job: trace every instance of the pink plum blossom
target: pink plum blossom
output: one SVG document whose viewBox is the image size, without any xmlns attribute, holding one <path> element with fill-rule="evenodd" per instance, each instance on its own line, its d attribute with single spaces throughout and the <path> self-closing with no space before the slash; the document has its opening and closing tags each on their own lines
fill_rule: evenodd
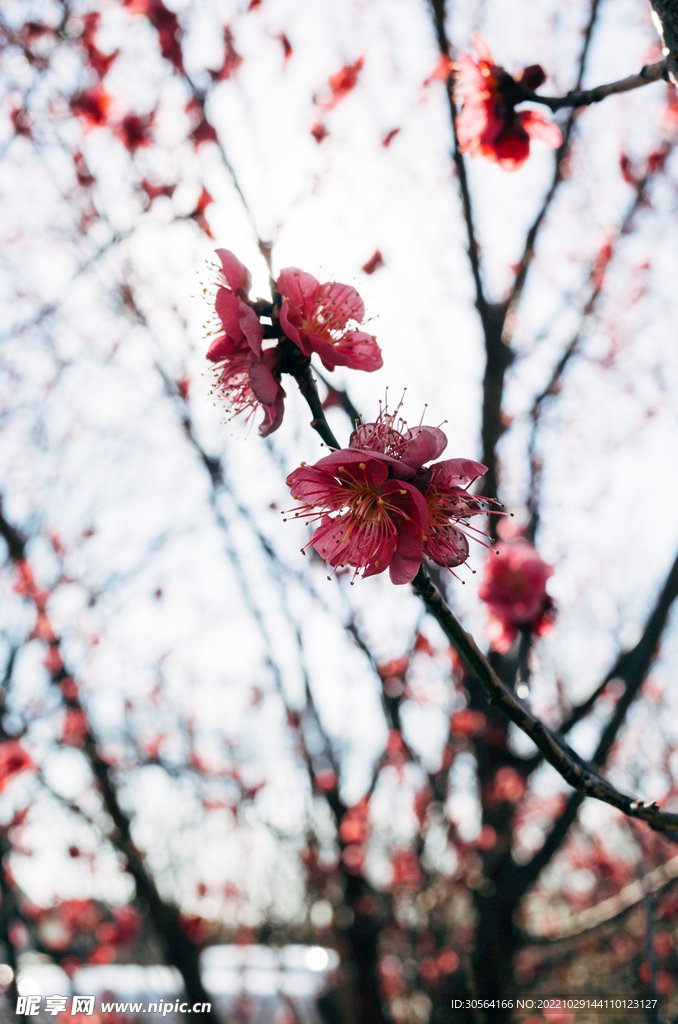
<svg viewBox="0 0 678 1024">
<path fill-rule="evenodd" d="M 215 307 L 217 322 L 216 335 L 207 353 L 207 359 L 214 363 L 217 374 L 217 389 L 228 403 L 234 416 L 245 411 L 248 419 L 259 405 L 264 407 L 264 419 L 259 428 L 260 436 L 266 437 L 280 426 L 283 417 L 285 393 L 280 384 L 280 357 L 277 349 L 262 350 L 263 332 L 259 318 L 247 301 L 251 280 L 250 271 L 230 252 L 220 248 L 216 253 L 221 262 L 220 286 L 216 294 Z"/>
<path fill-rule="evenodd" d="M 326 368 L 331 371 L 338 365 L 371 372 L 380 368 L 383 363 L 381 352 L 373 335 L 349 328 L 349 321 L 362 324 L 365 314 L 364 305 L 357 291 L 352 286 L 336 283 L 320 283 L 309 273 L 292 267 L 282 270 L 277 281 L 277 287 L 283 299 L 280 315 L 280 322 L 285 333 L 308 357 L 316 352 Z"/>
<path fill-rule="evenodd" d="M 360 425 L 351 437 L 350 447 L 379 451 L 379 457 L 389 462 L 393 477 L 403 479 L 411 479 L 423 495 L 427 505 L 429 522 L 423 552 L 439 565 L 452 569 L 466 561 L 469 551 L 466 531 L 470 529 L 468 518 L 488 512 L 488 504 L 469 494 L 466 488 L 486 472 L 486 467 L 479 463 L 466 459 L 443 460 L 425 468 L 423 464 L 437 458 L 447 446 L 446 434 L 439 428 L 422 425 L 410 430 L 402 421 L 395 427 L 396 414 L 381 413 L 376 423 Z"/>
<path fill-rule="evenodd" d="M 529 628 L 539 635 L 547 632 L 553 622 L 553 602 L 546 590 L 546 583 L 555 570 L 542 560 L 533 545 L 521 538 L 505 542 L 499 542 L 496 547 L 497 554 L 488 557 L 478 595 L 488 606 L 490 613 L 490 631 L 492 647 L 501 653 L 508 653 L 520 628 Z"/>
<path fill-rule="evenodd" d="M 410 483 L 389 478 L 389 467 L 381 460 L 365 452 L 345 448 L 323 458 L 313 466 L 302 466 L 289 475 L 287 482 L 293 497 L 305 502 L 294 514 L 321 520 L 309 543 L 333 567 L 348 565 L 370 576 L 389 569 L 391 580 L 398 585 L 412 581 L 418 570 L 423 556 L 423 546 L 428 517 L 425 502 L 420 492 Z"/>
<path fill-rule="evenodd" d="M 478 532 L 468 525 L 470 517 L 487 512 L 489 503 L 469 494 L 466 488 L 487 470 L 483 465 L 466 459 L 452 459 L 423 465 L 441 454 L 448 442 L 441 429 L 422 425 L 410 430 L 402 420 L 395 425 L 396 415 L 383 411 L 374 423 L 360 424 L 350 439 L 349 447 L 335 452 L 311 466 L 303 466 L 292 473 L 287 481 L 293 496 L 305 504 L 294 510 L 296 516 L 310 516 L 309 521 L 321 519 L 310 543 L 331 566 L 349 565 L 369 576 L 389 569 L 392 582 L 402 584 L 412 581 L 425 555 L 448 569 L 461 564 L 468 556 L 467 532 Z"/>
<path fill-rule="evenodd" d="M 468 493 L 467 489 L 475 480 L 486 472 L 486 467 L 471 460 L 461 458 L 445 460 L 434 464 L 425 474 L 427 482 L 424 494 L 428 509 L 430 522 L 429 534 L 424 549 L 427 556 L 440 565 L 451 569 L 465 562 L 469 554 L 469 549 L 467 532 L 470 528 L 468 522 L 470 517 L 488 512 L 488 503 Z"/>
</svg>

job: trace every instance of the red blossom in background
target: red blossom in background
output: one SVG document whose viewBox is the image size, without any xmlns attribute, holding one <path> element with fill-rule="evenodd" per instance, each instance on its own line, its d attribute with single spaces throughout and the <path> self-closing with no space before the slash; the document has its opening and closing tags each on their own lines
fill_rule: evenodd
<svg viewBox="0 0 678 1024">
<path fill-rule="evenodd" d="M 16 107 L 11 110 L 10 118 L 16 134 L 30 137 L 31 133 L 31 120 L 30 115 L 27 109 L 23 107 Z"/>
<path fill-rule="evenodd" d="M 532 91 L 545 81 L 545 75 L 538 65 L 525 68 L 519 79 L 515 79 L 493 61 L 492 55 L 484 41 L 477 34 L 473 41 L 480 60 L 476 61 L 468 55 L 461 57 L 456 64 L 457 88 L 464 96 L 463 108 L 457 119 L 457 130 L 460 149 L 473 156 L 480 155 L 498 163 L 506 170 L 514 171 L 528 159 L 531 140 L 537 139 L 556 149 L 562 141 L 559 129 L 535 110 L 516 112 L 515 105 L 524 100 L 524 89 Z"/>
<path fill-rule="evenodd" d="M 322 122 L 318 122 L 311 128 L 311 134 L 315 139 L 319 145 L 329 134 L 329 132 Z"/>
<path fill-rule="evenodd" d="M 162 56 L 171 63 L 178 72 L 184 74 L 183 60 L 180 42 L 182 31 L 176 14 L 165 7 L 161 0 L 123 0 L 123 5 L 132 9 L 133 13 L 143 14 L 155 28 L 157 32 Z"/>
<path fill-rule="evenodd" d="M 238 53 L 234 46 L 233 36 L 230 26 L 226 25 L 223 30 L 224 44 L 224 57 L 222 65 L 218 70 L 209 72 L 214 81 L 222 81 L 231 78 L 235 71 L 242 63 L 243 58 Z"/>
<path fill-rule="evenodd" d="M 322 111 L 321 119 L 311 128 L 311 133 L 319 144 L 329 133 L 322 122 L 323 117 L 343 100 L 353 89 L 357 83 L 358 77 L 364 63 L 364 57 L 360 57 L 354 64 L 346 65 L 337 73 L 328 78 L 329 94 L 322 100 L 315 99 L 316 105 L 320 107 Z"/>
<path fill-rule="evenodd" d="M 442 54 L 430 76 L 428 76 L 424 81 L 422 86 L 427 87 L 432 81 L 440 81 L 447 83 L 453 68 L 453 62 L 446 54 Z"/>
<path fill-rule="evenodd" d="M 384 265 L 384 261 L 381 253 L 379 249 L 377 249 L 372 256 L 362 267 L 363 272 L 369 275 L 373 274 L 378 269 Z"/>
<path fill-rule="evenodd" d="M 27 770 L 34 770 L 36 766 L 32 759 L 19 740 L 9 740 L 0 744 L 0 792 L 17 776 Z"/>
<path fill-rule="evenodd" d="M 555 571 L 542 560 L 534 547 L 525 540 L 519 539 L 507 542 L 499 542 L 496 546 L 497 555 L 490 555 L 486 563 L 483 579 L 478 591 L 480 599 L 486 603 L 490 612 L 490 636 L 493 649 L 505 654 L 510 650 L 520 628 L 530 627 L 538 636 L 547 632 L 553 621 L 553 603 L 546 591 L 546 582 Z"/>
<path fill-rule="evenodd" d="M 141 183 L 141 187 L 151 201 L 161 196 L 166 196 L 171 198 L 176 188 L 176 184 L 166 185 L 154 185 L 146 179 L 143 179 Z"/>
<path fill-rule="evenodd" d="M 279 354 L 277 349 L 262 350 L 263 331 L 258 317 L 246 300 L 251 284 L 250 272 L 231 252 L 220 248 L 216 253 L 222 263 L 221 284 L 216 296 L 217 336 L 208 350 L 207 359 L 216 364 L 217 376 L 217 389 L 229 404 L 234 415 L 247 411 L 249 418 L 258 406 L 263 406 L 265 415 L 258 431 L 263 438 L 279 427 L 283 417 L 285 393 L 279 383 Z"/>
<path fill-rule="evenodd" d="M 70 105 L 72 112 L 81 117 L 84 121 L 86 126 L 91 128 L 100 126 L 106 123 L 113 103 L 112 98 L 100 84 L 89 90 L 83 91 L 74 95 L 71 100 Z"/>
<path fill-rule="evenodd" d="M 354 64 L 346 65 L 337 73 L 329 77 L 330 96 L 316 104 L 326 112 L 330 111 L 350 93 L 357 83 L 359 74 L 364 64 L 364 57 L 360 57 Z"/>
<path fill-rule="evenodd" d="M 293 54 L 293 48 L 286 34 L 282 33 L 276 37 L 283 47 L 284 59 L 286 63 L 289 60 Z"/>
<path fill-rule="evenodd" d="M 94 43 L 94 37 L 97 31 L 101 15 L 96 11 L 85 15 L 83 19 L 84 28 L 80 39 L 86 51 L 88 63 L 96 73 L 100 81 L 105 76 L 118 55 L 118 49 L 111 54 L 102 54 Z"/>
<path fill-rule="evenodd" d="M 86 188 L 95 183 L 96 179 L 90 172 L 82 153 L 76 152 L 73 157 L 76 173 L 76 179 L 81 187 Z"/>
<path fill-rule="evenodd" d="M 193 212 L 189 215 L 210 238 L 214 238 L 211 229 L 205 215 L 205 211 L 208 205 L 212 204 L 213 198 L 204 186 L 197 204 Z"/>
<path fill-rule="evenodd" d="M 293 267 L 281 271 L 276 285 L 283 298 L 280 321 L 286 335 L 309 357 L 316 351 L 327 370 L 332 370 L 339 365 L 372 372 L 383 366 L 381 351 L 373 335 L 347 328 L 350 320 L 362 324 L 365 312 L 363 302 L 356 290 L 348 285 L 333 283 L 321 284 L 310 274 Z"/>
<path fill-rule="evenodd" d="M 124 116 L 114 132 L 116 136 L 130 152 L 134 152 L 138 148 L 150 145 L 152 141 L 150 133 L 154 118 L 153 114 L 142 116 L 130 113 Z"/>
</svg>

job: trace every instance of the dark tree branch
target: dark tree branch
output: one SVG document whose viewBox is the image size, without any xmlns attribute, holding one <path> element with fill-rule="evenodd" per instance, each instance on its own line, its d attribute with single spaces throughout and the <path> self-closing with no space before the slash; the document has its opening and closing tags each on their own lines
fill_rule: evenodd
<svg viewBox="0 0 678 1024">
<path fill-rule="evenodd" d="M 313 418 L 310 425 L 320 436 L 326 445 L 334 449 L 340 449 L 341 446 L 335 437 L 327 421 L 310 363 L 306 368 L 294 374 L 300 391 L 312 412 Z"/>
<path fill-rule="evenodd" d="M 322 382 L 335 399 L 340 408 L 345 412 L 353 426 L 354 426 L 362 420 L 362 416 L 352 402 L 347 390 L 338 390 L 326 380 L 323 374 L 314 369 L 315 374 Z"/>
<path fill-rule="evenodd" d="M 454 79 L 451 67 L 447 83 L 447 92 L 453 139 L 452 157 L 457 173 L 462 204 L 462 209 L 467 232 L 468 246 L 467 251 L 476 291 L 476 306 L 484 327 L 487 314 L 487 301 L 484 294 L 479 257 L 479 245 L 476 237 L 470 193 L 464 158 L 459 148 L 457 132 L 457 107 L 453 90 Z M 430 0 L 433 22 L 440 53 L 449 59 L 451 55 L 450 46 L 445 27 L 445 0 Z"/>
<path fill-rule="evenodd" d="M 654 803 L 643 803 L 620 792 L 598 774 L 591 765 L 602 763 L 594 758 L 591 764 L 587 763 L 556 733 L 542 723 L 497 675 L 470 635 L 466 633 L 431 582 L 423 566 L 411 586 L 441 627 L 444 633 L 467 664 L 476 674 L 487 691 L 491 703 L 497 707 L 534 742 L 545 758 L 576 791 L 572 800 L 590 796 L 610 804 L 630 817 L 645 821 L 657 831 L 675 833 L 678 828 L 678 815 L 663 811 Z M 618 706 L 624 703 L 623 697 Z M 598 758 L 601 747 L 599 743 Z"/>
<path fill-rule="evenodd" d="M 668 81 L 669 77 L 667 59 L 644 66 L 639 73 L 614 82 L 602 85 L 589 90 L 574 90 L 561 97 L 548 97 L 526 90 L 524 94 L 525 100 L 546 105 L 553 111 L 565 108 L 578 108 L 597 103 L 612 95 L 630 91 L 659 80 Z"/>
<path fill-rule="evenodd" d="M 676 0 L 650 0 L 653 11 L 653 20 L 659 32 L 664 52 L 667 56 L 667 64 L 670 76 L 674 84 L 678 83 L 678 5 Z"/>
</svg>

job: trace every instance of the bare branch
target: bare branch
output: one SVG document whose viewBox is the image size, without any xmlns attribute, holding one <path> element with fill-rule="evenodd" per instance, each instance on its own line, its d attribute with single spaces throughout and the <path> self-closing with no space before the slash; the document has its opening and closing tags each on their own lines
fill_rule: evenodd
<svg viewBox="0 0 678 1024">
<path fill-rule="evenodd" d="M 600 102 L 609 96 L 633 90 L 656 81 L 669 81 L 667 58 L 656 63 L 644 66 L 639 73 L 614 82 L 602 85 L 589 90 L 574 90 L 561 97 L 549 97 L 525 90 L 524 100 L 545 105 L 553 111 L 565 108 L 578 108 Z"/>
<path fill-rule="evenodd" d="M 487 301 L 484 294 L 479 261 L 479 247 L 475 232 L 472 207 L 464 158 L 459 148 L 456 123 L 457 119 L 457 108 L 453 90 L 453 72 L 451 66 L 447 84 L 447 91 L 453 137 L 453 151 L 452 156 L 458 176 L 463 213 L 467 231 L 468 243 L 468 255 L 476 291 L 476 306 L 484 325 L 487 314 Z M 450 47 L 445 28 L 445 0 L 430 0 L 433 21 L 439 48 L 442 55 L 450 59 Z"/>
<path fill-rule="evenodd" d="M 674 83 L 678 82 L 678 7 L 675 0 L 650 0 L 653 11 L 652 17 L 663 44 L 663 51 L 667 58 L 667 64 L 671 79 Z"/>
<path fill-rule="evenodd" d="M 580 802 L 587 796 L 606 802 L 630 817 L 645 821 L 654 829 L 671 834 L 671 838 L 678 838 L 678 815 L 663 811 L 654 803 L 644 803 L 620 792 L 595 771 L 592 765 L 583 760 L 559 735 L 541 722 L 497 675 L 470 635 L 465 632 L 432 583 L 422 565 L 412 585 L 459 654 L 477 675 L 487 692 L 491 703 L 497 707 L 534 742 L 545 758 L 576 792 L 571 799 Z"/>
</svg>

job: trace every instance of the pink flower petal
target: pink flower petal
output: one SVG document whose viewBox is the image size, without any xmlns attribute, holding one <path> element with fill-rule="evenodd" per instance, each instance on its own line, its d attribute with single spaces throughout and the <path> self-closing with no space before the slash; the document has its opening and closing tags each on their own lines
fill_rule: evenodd
<svg viewBox="0 0 678 1024">
<path fill-rule="evenodd" d="M 249 371 L 250 384 L 253 392 L 257 399 L 264 405 L 274 405 L 278 400 L 279 395 L 282 390 L 281 386 L 275 378 L 269 367 L 262 362 L 257 361 L 252 364 Z"/>
<path fill-rule="evenodd" d="M 312 354 L 312 350 L 301 336 L 299 329 L 303 319 L 286 298 L 282 304 L 280 316 L 280 323 L 286 335 L 301 348 L 308 357 Z"/>
<path fill-rule="evenodd" d="M 293 471 L 287 479 L 287 483 L 294 498 L 304 502 L 311 506 L 322 506 L 332 511 L 338 510 L 344 506 L 345 502 L 341 489 L 331 473 L 313 467 L 303 466 Z"/>
<path fill-rule="evenodd" d="M 317 279 L 310 274 L 294 267 L 282 269 L 278 277 L 276 284 L 279 292 L 295 309 L 299 313 L 305 316 L 310 316 L 317 304 L 319 285 Z"/>
<path fill-rule="evenodd" d="M 251 287 L 251 276 L 249 271 L 237 258 L 232 252 L 224 249 L 219 249 L 215 251 L 221 262 L 224 276 L 230 288 L 235 292 L 241 289 L 248 293 Z"/>
<path fill-rule="evenodd" d="M 241 302 L 233 292 L 226 288 L 221 287 L 217 292 L 215 303 L 215 307 L 217 315 L 222 322 L 223 328 L 225 333 L 232 338 L 237 340 L 242 337 L 242 329 L 240 323 L 241 309 Z"/>
<path fill-rule="evenodd" d="M 331 327 L 340 329 L 344 327 L 350 318 L 362 323 L 365 313 L 364 304 L 356 289 L 349 285 L 337 283 L 327 283 L 320 286 L 320 291 L 318 299 L 323 308 L 324 317 L 331 322 Z"/>
<path fill-rule="evenodd" d="M 206 356 L 207 359 L 216 363 L 230 358 L 240 350 L 240 346 L 225 334 L 213 340 L 211 344 Z"/>
<path fill-rule="evenodd" d="M 535 111 L 521 111 L 519 115 L 522 126 L 531 139 L 535 139 L 541 141 L 554 148 L 558 148 L 562 143 L 562 137 L 559 128 L 554 124 L 546 120 L 542 115 Z"/>
<path fill-rule="evenodd" d="M 481 36 L 477 33 L 475 33 L 473 39 L 473 44 L 479 59 L 490 64 L 494 64 L 494 60 L 491 52 L 487 44 Z"/>
<path fill-rule="evenodd" d="M 423 426 L 413 431 L 414 436 L 402 456 L 402 462 L 416 469 L 440 455 L 447 445 L 446 435 L 438 428 Z"/>
<path fill-rule="evenodd" d="M 348 361 L 339 363 L 336 355 L 332 358 L 340 365 L 346 365 L 352 368 L 370 372 L 380 369 L 384 365 L 381 350 L 373 336 L 361 331 L 352 331 L 344 335 L 333 347 L 335 352 Z"/>
<path fill-rule="evenodd" d="M 239 325 L 252 351 L 258 356 L 260 356 L 263 337 L 263 329 L 260 321 L 253 309 L 244 302 L 240 302 L 239 307 Z"/>
<path fill-rule="evenodd" d="M 264 405 L 264 419 L 259 427 L 259 435 L 265 438 L 280 427 L 284 414 L 284 391 L 280 388 L 275 404 L 268 405 Z"/>
<path fill-rule="evenodd" d="M 348 449 L 341 449 L 328 456 L 323 457 L 316 463 L 316 467 L 332 473 L 341 479 L 343 473 L 350 474 L 353 480 L 358 476 L 369 486 L 379 487 L 388 479 L 388 470 L 376 453 L 369 453 Z"/>
<path fill-rule="evenodd" d="M 432 471 L 434 484 L 457 487 L 466 487 L 487 472 L 487 467 L 471 460 L 460 458 L 441 461 L 430 467 Z"/>
</svg>

